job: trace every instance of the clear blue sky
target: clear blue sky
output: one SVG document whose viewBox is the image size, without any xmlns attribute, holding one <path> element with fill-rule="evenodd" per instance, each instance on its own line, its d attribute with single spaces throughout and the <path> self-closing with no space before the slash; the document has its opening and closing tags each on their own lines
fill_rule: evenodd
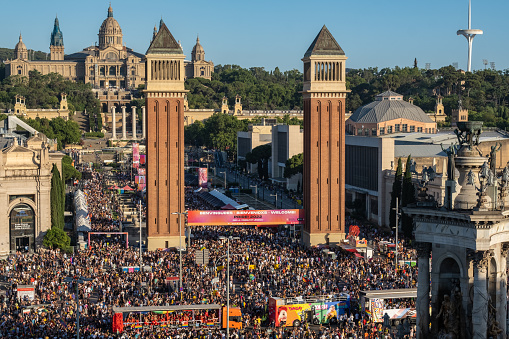
<svg viewBox="0 0 509 339">
<path fill-rule="evenodd" d="M 163 0 L 111 1 L 115 17 L 122 28 L 126 45 L 138 52 L 146 53 L 154 26 L 162 17 L 175 38 L 181 42 L 188 60 L 198 33 L 208 59 L 217 64 L 236 64 L 246 68 L 261 67 L 271 70 L 278 66 L 281 70 L 302 69 L 301 58 L 324 23 L 349 57 L 347 64 L 349 68 L 411 66 L 415 57 L 422 69 L 428 61 L 433 69 L 459 62 L 459 68 L 466 69 L 467 57 L 467 43 L 464 37 L 455 35 L 457 30 L 467 28 L 468 0 L 393 0 L 389 1 L 371 0 L 333 0 L 313 1 L 291 0 L 259 0 L 255 1 L 211 0 L 177 1 Z M 49 52 L 49 41 L 56 13 L 64 36 L 65 53 L 76 52 L 95 43 L 100 25 L 107 15 L 108 1 L 91 0 L 85 1 L 54 0 L 50 1 L 19 0 L 3 2 L 0 23 L 0 47 L 14 48 L 21 30 L 27 48 Z M 472 28 L 484 30 L 484 35 L 474 38 L 472 69 L 483 68 L 482 60 L 495 61 L 497 70 L 509 68 L 506 20 L 509 12 L 509 0 L 472 0 Z"/>
</svg>

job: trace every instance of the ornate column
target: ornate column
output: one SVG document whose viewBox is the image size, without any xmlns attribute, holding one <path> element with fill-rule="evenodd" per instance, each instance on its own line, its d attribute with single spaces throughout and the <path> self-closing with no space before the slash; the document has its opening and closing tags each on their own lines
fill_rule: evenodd
<svg viewBox="0 0 509 339">
<path fill-rule="evenodd" d="M 146 137 L 146 110 L 145 106 L 142 106 L 142 138 L 145 139 Z"/>
<path fill-rule="evenodd" d="M 507 256 L 509 252 L 509 242 L 502 245 L 501 253 L 500 268 L 500 275 L 497 274 L 497 287 L 498 285 L 497 294 L 497 321 L 502 332 L 503 338 L 506 338 L 507 324 L 507 286 Z"/>
<path fill-rule="evenodd" d="M 474 294 L 472 312 L 472 322 L 473 338 L 478 339 L 487 338 L 488 310 L 488 306 L 489 298 L 487 290 L 487 272 L 489 252 L 485 251 L 473 251 L 468 254 L 472 261 L 474 272 L 474 286 L 473 284 Z"/>
<path fill-rule="evenodd" d="M 116 111 L 115 106 L 113 106 L 111 107 L 112 117 L 112 139 L 116 139 Z"/>
<path fill-rule="evenodd" d="M 429 337 L 429 325 L 430 321 L 429 308 L 430 302 L 429 298 L 430 292 L 430 267 L 429 263 L 431 251 L 431 244 L 429 243 L 418 242 L 416 246 L 418 257 L 418 286 L 416 306 L 417 316 L 417 339 L 424 339 Z"/>
<path fill-rule="evenodd" d="M 126 125 L 127 121 L 126 116 L 126 107 L 124 106 L 122 106 L 122 138 L 123 140 L 127 139 L 126 130 Z"/>
<path fill-rule="evenodd" d="M 137 139 L 136 126 L 136 107 L 134 106 L 132 106 L 132 137 L 133 139 Z"/>
</svg>

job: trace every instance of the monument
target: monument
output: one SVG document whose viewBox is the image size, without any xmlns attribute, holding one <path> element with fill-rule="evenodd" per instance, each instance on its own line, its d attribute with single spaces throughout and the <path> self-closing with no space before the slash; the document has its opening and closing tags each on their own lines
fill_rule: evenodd
<svg viewBox="0 0 509 339">
<path fill-rule="evenodd" d="M 457 135 L 459 146 L 457 150 L 455 145 L 450 146 L 447 153 L 449 157 L 448 180 L 451 191 L 446 194 L 443 206 L 436 204 L 417 204 L 411 207 L 404 208 L 405 213 L 413 217 L 418 256 L 418 292 L 416 305 L 417 313 L 417 338 L 505 338 L 507 317 L 506 265 L 509 248 L 509 215 L 508 204 L 509 168 L 505 168 L 501 173 L 494 173 L 488 164 L 492 164 L 498 150 L 495 146 L 487 159 L 477 148 L 482 130 L 482 122 L 473 121 L 458 123 Z"/>
</svg>

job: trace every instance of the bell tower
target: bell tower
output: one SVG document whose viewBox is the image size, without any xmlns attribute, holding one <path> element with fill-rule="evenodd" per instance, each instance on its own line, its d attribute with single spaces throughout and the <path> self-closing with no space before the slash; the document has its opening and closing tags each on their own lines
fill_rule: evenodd
<svg viewBox="0 0 509 339">
<path fill-rule="evenodd" d="M 302 59 L 304 66 L 303 96 L 304 112 L 304 198 L 305 218 L 304 241 L 309 246 L 332 243 L 337 243 L 345 237 L 345 100 L 348 91 L 346 87 L 345 64 L 347 57 L 342 49 L 324 25 Z"/>
<path fill-rule="evenodd" d="M 147 153 L 147 218 L 148 242 L 147 246 L 149 250 L 179 246 L 180 235 L 179 228 L 179 217 L 185 218 L 183 214 L 185 209 L 184 197 L 184 106 L 186 91 L 184 87 L 184 55 L 182 49 L 174 38 L 165 24 L 161 20 L 161 25 L 158 32 L 154 37 L 146 53 L 146 86 L 145 93 L 147 113 L 146 141 Z"/>
<path fill-rule="evenodd" d="M 51 33 L 50 48 L 50 60 L 55 61 L 59 61 L 64 60 L 64 50 L 63 35 L 59 27 L 59 21 L 57 17 L 55 19 L 53 32 Z"/>
</svg>

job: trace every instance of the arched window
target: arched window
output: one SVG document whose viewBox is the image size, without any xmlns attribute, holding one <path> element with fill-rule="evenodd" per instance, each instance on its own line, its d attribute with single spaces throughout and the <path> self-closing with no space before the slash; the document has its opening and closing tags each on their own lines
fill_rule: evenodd
<svg viewBox="0 0 509 339">
<path fill-rule="evenodd" d="M 9 215 L 10 219 L 10 249 L 18 251 L 27 251 L 34 248 L 35 238 L 35 214 L 32 208 L 27 204 L 22 203 L 15 206 L 11 211 Z"/>
</svg>

